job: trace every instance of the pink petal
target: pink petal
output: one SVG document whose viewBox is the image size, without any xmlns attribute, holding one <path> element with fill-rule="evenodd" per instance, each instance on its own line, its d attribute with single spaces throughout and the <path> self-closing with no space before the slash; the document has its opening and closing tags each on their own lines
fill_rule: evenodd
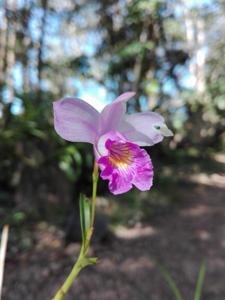
<svg viewBox="0 0 225 300">
<path fill-rule="evenodd" d="M 118 130 L 129 140 L 141 146 L 151 146 L 163 140 L 164 136 L 172 136 L 173 134 L 171 130 L 169 130 L 165 123 L 164 118 L 160 114 L 152 112 L 144 112 L 142 113 L 135 113 L 130 115 L 126 115 L 123 122 L 120 123 L 120 127 Z"/>
<path fill-rule="evenodd" d="M 131 92 L 126 92 L 117 97 L 113 102 L 114 103 L 109 104 L 111 105 L 117 103 L 126 101 L 124 102 L 126 102 L 135 95 L 135 92 L 129 91 Z"/>
<path fill-rule="evenodd" d="M 57 101 L 53 103 L 54 117 L 54 124 L 56 132 L 64 139 L 69 141 L 76 142 L 81 142 L 94 143 L 98 132 L 99 114 L 95 109 L 84 101 L 79 99 L 71 98 L 64 98 L 64 99 Z"/>
<path fill-rule="evenodd" d="M 116 130 L 118 127 L 126 111 L 126 103 L 129 99 L 135 95 L 135 93 L 133 92 L 126 92 L 121 95 L 117 98 L 111 103 L 105 107 L 101 113 L 100 120 L 100 133 L 103 134 L 112 130 Z"/>
<path fill-rule="evenodd" d="M 132 187 L 132 183 L 128 176 L 121 176 L 121 174 L 117 173 L 113 173 L 111 177 L 111 179 L 109 183 L 109 188 L 110 192 L 114 194 L 115 195 L 121 194 L 129 191 Z"/>
<path fill-rule="evenodd" d="M 144 191 L 149 190 L 151 187 L 153 183 L 153 166 L 150 158 L 146 151 L 142 149 L 143 150 L 139 151 L 137 155 L 138 157 L 136 168 L 136 172 L 134 177 L 133 179 L 133 183 L 139 190 Z M 141 160 L 141 164 L 139 163 Z"/>
<path fill-rule="evenodd" d="M 150 189 L 152 185 L 153 173 L 153 168 L 150 157 L 145 150 L 141 149 L 136 145 L 127 141 L 118 133 L 118 136 L 115 132 L 113 140 L 110 139 L 106 140 L 105 146 L 108 150 L 108 154 L 99 158 L 98 163 L 102 171 L 100 175 L 103 179 L 109 179 L 109 187 L 110 191 L 114 194 L 120 194 L 129 191 L 134 184 L 138 188 L 143 191 Z M 112 132 L 110 136 L 112 139 Z"/>
</svg>

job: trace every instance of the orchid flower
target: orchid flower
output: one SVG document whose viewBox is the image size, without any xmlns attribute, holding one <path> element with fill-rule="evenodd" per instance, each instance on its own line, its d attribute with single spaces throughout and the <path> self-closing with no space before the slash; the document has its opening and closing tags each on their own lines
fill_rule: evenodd
<svg viewBox="0 0 225 300">
<path fill-rule="evenodd" d="M 126 102 L 136 94 L 133 92 L 126 92 L 118 97 L 115 101 L 105 106 L 101 113 L 100 113 L 93 107 L 81 99 L 67 98 L 54 102 L 54 124 L 56 132 L 65 140 L 73 142 L 84 142 L 93 144 L 96 159 L 101 171 L 100 176 L 104 179 L 109 180 L 109 190 L 114 194 L 119 194 L 127 192 L 134 186 L 143 191 L 151 189 L 153 178 L 153 166 L 150 157 L 146 151 L 139 146 L 151 146 L 162 141 L 163 137 L 173 135 L 166 125 L 164 119 L 160 114 L 153 112 L 144 112 L 140 113 L 126 114 Z"/>
<path fill-rule="evenodd" d="M 151 189 L 153 178 L 153 167 L 150 157 L 146 151 L 139 146 L 151 146 L 161 141 L 164 136 L 171 136 L 172 132 L 167 127 L 162 116 L 156 113 L 152 112 L 135 113 L 130 115 L 126 114 L 126 102 L 136 93 L 128 92 L 121 95 L 114 101 L 103 109 L 100 113 L 93 107 L 81 99 L 67 98 L 54 102 L 54 124 L 56 132 L 64 139 L 73 142 L 84 142 L 93 144 L 94 152 L 97 163 L 94 163 L 92 196 L 91 201 L 87 201 L 85 197 L 81 195 L 80 200 L 80 215 L 82 234 L 82 243 L 79 255 L 70 273 L 63 284 L 55 295 L 54 300 L 62 300 L 72 285 L 82 268 L 97 263 L 97 257 L 88 257 L 88 251 L 94 227 L 95 210 L 98 175 L 98 165 L 101 170 L 100 176 L 104 179 L 109 180 L 109 190 L 114 194 L 119 194 L 127 192 L 134 186 L 143 191 Z"/>
</svg>

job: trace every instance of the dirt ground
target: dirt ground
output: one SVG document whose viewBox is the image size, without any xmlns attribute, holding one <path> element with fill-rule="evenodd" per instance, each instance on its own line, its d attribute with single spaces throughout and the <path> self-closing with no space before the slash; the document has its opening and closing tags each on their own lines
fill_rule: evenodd
<svg viewBox="0 0 225 300">
<path fill-rule="evenodd" d="M 96 245 L 90 250 L 100 258 L 98 265 L 82 271 L 66 299 L 71 300 L 164 300 L 170 300 L 174 298 L 159 270 L 156 261 L 165 266 L 175 280 L 182 292 L 185 300 L 192 300 L 197 275 L 201 262 L 205 261 L 207 270 L 202 300 L 225 300 L 225 294 L 225 174 L 216 174 L 209 176 L 200 174 L 183 186 L 183 205 L 160 216 L 156 215 L 146 224 L 139 225 L 130 229 L 120 229 L 110 243 L 102 245 Z M 62 242 L 62 233 L 52 230 L 46 232 L 34 232 L 37 239 L 37 244 L 33 250 L 23 254 L 12 255 L 7 259 L 3 294 L 3 300 L 44 300 L 50 299 L 69 271 L 80 246 L 76 244 L 71 244 L 64 249 Z"/>
</svg>

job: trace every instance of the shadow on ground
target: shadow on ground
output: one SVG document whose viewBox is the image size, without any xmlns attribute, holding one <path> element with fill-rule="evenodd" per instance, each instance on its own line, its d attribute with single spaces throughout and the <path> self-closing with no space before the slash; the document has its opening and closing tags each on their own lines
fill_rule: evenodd
<svg viewBox="0 0 225 300">
<path fill-rule="evenodd" d="M 174 299 L 157 266 L 156 261 L 166 267 L 174 278 L 178 286 L 183 291 L 184 299 L 189 300 L 193 299 L 196 278 L 201 262 L 205 260 L 207 270 L 202 299 L 207 300 L 220 300 L 225 299 L 225 205 L 225 176 L 217 173 L 217 177 L 212 180 L 198 180 L 194 183 L 190 182 L 183 186 L 183 205 L 178 207 L 162 216 L 153 216 L 149 222 L 130 229 L 121 229 L 117 231 L 116 236 L 108 245 L 95 245 L 91 251 L 100 258 L 99 264 L 83 271 L 69 294 L 65 299 L 90 300 L 170 300 Z M 61 232 L 48 231 L 42 234 L 34 232 L 37 236 L 37 244 L 32 251 L 14 256 L 10 255 L 7 260 L 3 300 L 19 300 L 26 299 L 31 300 L 50 299 L 71 268 L 74 258 L 79 250 L 79 245 L 73 244 L 63 249 Z"/>
</svg>

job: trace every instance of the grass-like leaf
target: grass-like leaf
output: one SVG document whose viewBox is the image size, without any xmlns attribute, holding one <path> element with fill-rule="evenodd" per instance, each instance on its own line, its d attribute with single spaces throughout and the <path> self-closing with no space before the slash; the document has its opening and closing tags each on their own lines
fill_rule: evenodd
<svg viewBox="0 0 225 300">
<path fill-rule="evenodd" d="M 79 203 L 80 209 L 80 220 L 82 235 L 82 239 L 84 245 L 86 243 L 87 233 L 89 229 L 90 225 L 90 204 L 89 200 L 85 195 L 81 194 L 80 195 L 80 199 Z"/>
<path fill-rule="evenodd" d="M 176 300 L 184 300 L 179 289 L 176 284 L 174 280 L 170 274 L 165 268 L 160 265 L 158 265 L 160 271 L 167 283 L 171 291 L 174 295 Z"/>
<path fill-rule="evenodd" d="M 194 299 L 195 300 L 199 300 L 201 299 L 202 289 L 205 277 L 206 269 L 205 263 L 202 263 L 201 267 L 200 268 L 196 284 Z"/>
</svg>

